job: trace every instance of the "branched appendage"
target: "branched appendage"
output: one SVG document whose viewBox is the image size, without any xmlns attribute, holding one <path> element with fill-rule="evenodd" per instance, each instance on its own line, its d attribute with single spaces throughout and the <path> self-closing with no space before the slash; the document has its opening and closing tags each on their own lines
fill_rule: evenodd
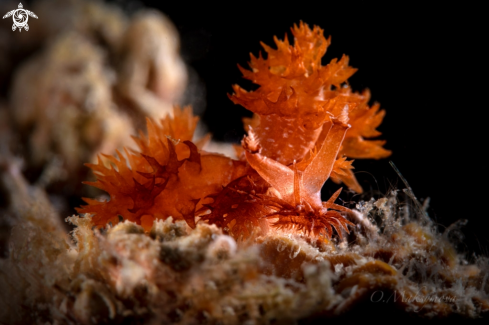
<svg viewBox="0 0 489 325">
<path fill-rule="evenodd" d="M 253 154 L 261 152 L 260 151 L 261 147 L 259 143 L 259 141 L 251 126 L 249 126 L 248 136 L 245 136 L 242 141 L 242 147 L 247 151 Z"/>
<path fill-rule="evenodd" d="M 260 154 L 287 166 L 300 161 L 315 147 L 319 148 L 326 134 L 330 129 L 330 117 L 335 116 L 340 122 L 351 125 L 342 143 L 338 158 L 373 159 L 385 158 L 390 155 L 390 151 L 383 148 L 385 141 L 372 139 L 382 134 L 375 129 L 381 124 L 385 112 L 377 104 L 369 108 L 370 92 L 357 93 L 353 92 L 347 80 L 357 70 L 349 66 L 347 56 L 343 56 L 340 60 L 334 59 L 328 64 L 323 66 L 321 60 L 331 42 L 331 38 L 325 38 L 322 29 L 316 26 L 312 28 L 302 22 L 292 28 L 294 42 L 289 42 L 286 35 L 283 41 L 275 38 L 276 49 L 261 43 L 267 55 L 251 56 L 250 70 L 239 67 L 244 77 L 259 86 L 255 91 L 247 91 L 237 85 L 233 86 L 234 94 L 228 96 L 236 104 L 241 105 L 254 113 L 253 118 L 244 119 L 245 129 L 252 125 L 255 134 L 262 140 Z M 337 183 L 343 183 L 356 193 L 362 193 L 362 188 L 356 179 L 351 166 L 339 161 L 332 175 L 332 180 Z"/>
<path fill-rule="evenodd" d="M 267 195 L 260 195 L 266 204 L 276 212 L 268 215 L 269 218 L 279 218 L 272 226 L 282 229 L 293 230 L 317 237 L 322 236 L 330 239 L 334 229 L 342 239 L 342 231 L 348 232 L 347 225 L 354 225 L 344 218 L 339 211 L 348 213 L 350 210 L 334 203 L 341 190 L 337 191 L 327 202 L 321 202 L 320 190 L 333 171 L 337 156 L 346 133 L 349 128 L 347 114 L 342 114 L 332 120 L 328 125 L 329 129 L 318 152 L 313 151 L 307 158 L 298 163 L 294 162 L 292 165 L 286 166 L 272 159 L 262 156 L 259 151 L 259 144 L 250 126 L 249 136 L 244 138 L 242 143 L 247 161 L 251 166 L 264 180 L 270 184 L 280 197 L 271 198 Z"/>
<path fill-rule="evenodd" d="M 204 152 L 199 149 L 203 144 L 205 138 L 194 143 L 190 141 L 198 119 L 192 115 L 190 108 L 183 109 L 175 108 L 174 116 L 163 119 L 158 123 L 148 120 L 146 136 L 142 131 L 138 137 L 133 137 L 139 147 L 138 151 L 125 150 L 125 155 L 118 153 L 119 158 L 105 155 L 106 163 L 100 158 L 97 164 L 87 164 L 97 175 L 97 181 L 85 183 L 106 191 L 110 196 L 110 200 L 103 202 L 88 198 L 84 199 L 88 204 L 77 209 L 78 212 L 91 215 L 93 224 L 99 228 L 111 223 L 115 226 L 119 221 L 119 217 L 139 224 L 149 231 L 155 219 L 165 219 L 172 216 L 174 220 L 185 220 L 191 228 L 196 228 L 195 211 L 200 209 L 206 202 L 201 199 L 218 191 L 234 180 L 246 174 L 247 168 L 244 162 L 235 161 L 222 155 Z"/>
</svg>

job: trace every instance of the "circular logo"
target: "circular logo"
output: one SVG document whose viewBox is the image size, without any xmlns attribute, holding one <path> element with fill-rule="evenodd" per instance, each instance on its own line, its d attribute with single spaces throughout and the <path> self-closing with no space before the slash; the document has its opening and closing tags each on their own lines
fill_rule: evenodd
<svg viewBox="0 0 489 325">
<path fill-rule="evenodd" d="M 23 9 L 17 9 L 13 15 L 13 19 L 14 23 L 18 28 L 22 28 L 27 25 L 28 20 L 28 16 L 27 12 Z"/>
</svg>

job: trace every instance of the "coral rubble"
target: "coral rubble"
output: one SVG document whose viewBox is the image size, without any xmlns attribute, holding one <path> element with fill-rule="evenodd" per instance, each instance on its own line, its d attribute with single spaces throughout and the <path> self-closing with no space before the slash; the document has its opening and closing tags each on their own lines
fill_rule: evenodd
<svg viewBox="0 0 489 325">
<path fill-rule="evenodd" d="M 13 229 L 10 240 L 10 259 L 2 261 L 0 281 L 2 305 L 10 307 L 2 310 L 1 320 L 11 324 L 29 323 L 86 324 L 110 323 L 235 324 L 255 324 L 288 323 L 301 319 L 322 319 L 344 315 L 360 304 L 384 304 L 386 309 L 399 309 L 411 314 L 430 318 L 445 317 L 455 314 L 476 318 L 489 311 L 488 284 L 489 265 L 487 259 L 480 259 L 474 264 L 468 264 L 448 240 L 453 227 L 442 234 L 437 232 L 431 223 L 423 224 L 415 215 L 399 214 L 399 199 L 396 191 L 381 199 L 358 203 L 357 218 L 378 221 L 369 228 L 354 227 L 350 239 L 338 243 L 279 232 L 260 237 L 254 242 L 240 243 L 217 227 L 201 222 L 192 230 L 184 221 L 156 220 L 149 231 L 128 220 L 100 231 L 95 229 L 90 218 L 74 216 L 66 219 L 77 226 L 69 239 L 40 190 L 28 187 L 13 166 L 3 176 L 16 192 L 11 195 L 24 198 L 17 211 L 18 222 Z"/>
</svg>

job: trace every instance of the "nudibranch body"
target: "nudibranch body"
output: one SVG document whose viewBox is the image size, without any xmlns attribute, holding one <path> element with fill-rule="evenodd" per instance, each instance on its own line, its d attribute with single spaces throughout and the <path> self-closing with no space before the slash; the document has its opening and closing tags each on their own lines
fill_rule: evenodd
<svg viewBox="0 0 489 325">
<path fill-rule="evenodd" d="M 165 219 L 172 216 L 174 220 L 184 219 L 193 229 L 198 221 L 215 224 L 236 238 L 265 235 L 271 227 L 302 233 L 310 236 L 331 238 L 334 228 L 340 237 L 351 223 L 343 216 L 352 211 L 334 202 L 339 195 L 340 189 L 326 202 L 321 201 L 321 188 L 329 178 L 338 183 L 343 182 L 353 191 L 363 192 L 352 171 L 352 161 L 345 158 L 383 158 L 391 153 L 382 147 L 383 141 L 367 139 L 381 134 L 376 129 L 385 114 L 378 106 L 368 107 L 369 93 L 353 93 L 346 80 L 357 70 L 349 67 L 346 55 L 322 67 L 321 59 L 330 43 L 319 27 L 309 28 L 305 23 L 293 27 L 294 45 L 290 45 L 286 36 L 283 42 L 275 38 L 277 50 L 262 44 L 268 54 L 267 58 L 251 56 L 250 71 L 240 68 L 244 76 L 260 86 L 256 91 L 248 92 L 237 86 L 233 87 L 235 94 L 229 96 L 234 103 L 241 104 L 255 114 L 253 118 L 245 120 L 245 129 L 249 132 L 242 142 L 238 161 L 201 150 L 207 138 L 191 143 L 197 119 L 188 110 L 175 109 L 174 116 L 161 120 L 162 127 L 148 120 L 148 135 L 140 134 L 136 139 L 140 152 L 126 152 L 127 159 L 119 154 L 119 159 L 106 157 L 116 168 L 107 168 L 101 159 L 97 165 L 89 165 L 97 174 L 98 180 L 90 184 L 108 192 L 112 199 L 106 203 L 85 198 L 88 205 L 80 208 L 78 212 L 92 214 L 94 224 L 100 227 L 109 222 L 117 223 L 120 215 L 149 229 L 155 219 Z"/>
</svg>

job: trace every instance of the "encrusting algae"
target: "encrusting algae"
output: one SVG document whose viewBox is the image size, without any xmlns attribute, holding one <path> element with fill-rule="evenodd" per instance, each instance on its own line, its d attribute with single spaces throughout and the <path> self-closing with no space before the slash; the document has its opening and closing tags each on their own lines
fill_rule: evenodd
<svg viewBox="0 0 489 325">
<path fill-rule="evenodd" d="M 481 258 L 471 265 L 455 249 L 449 239 L 458 226 L 454 224 L 441 234 L 422 211 L 411 212 L 399 209 L 401 196 L 395 190 L 379 200 L 362 201 L 353 209 L 335 203 L 341 189 L 325 202 L 321 201 L 321 189 L 328 178 L 357 192 L 363 192 L 352 171 L 352 158 L 385 158 L 391 153 L 382 147 L 385 141 L 371 139 L 381 134 L 376 130 L 384 115 L 377 105 L 368 107 L 369 93 L 353 93 L 346 81 L 356 70 L 348 66 L 347 56 L 322 67 L 320 62 L 330 41 L 317 26 L 312 29 L 303 23 L 293 27 L 294 45 L 275 39 L 277 50 L 266 46 L 267 58 L 251 56 L 251 71 L 241 69 L 245 77 L 261 87 L 249 93 L 236 85 L 230 99 L 254 112 L 253 118 L 244 120 L 248 134 L 237 149 L 239 160 L 203 150 L 208 137 L 192 141 L 197 121 L 189 108 L 175 108 L 173 114 L 157 122 L 147 119 L 147 133 L 134 138 L 139 150 L 126 150 L 115 157 L 103 155 L 96 164 L 87 164 L 97 175 L 97 181 L 87 183 L 108 192 L 111 200 L 84 199 L 88 203 L 77 211 L 84 216 L 71 216 L 66 221 L 76 226 L 71 238 L 67 237 L 45 197 L 24 181 L 14 162 L 6 163 L 1 177 L 12 190 L 11 197 L 25 197 L 24 207 L 17 199 L 14 210 L 20 221 L 13 229 L 10 241 L 10 258 L 2 262 L 0 297 L 11 313 L 2 310 L 1 319 L 10 323 L 93 324 L 103 323 L 194 324 L 286 324 L 302 321 L 306 323 L 333 317 L 346 317 L 359 305 L 384 306 L 414 316 L 431 318 L 455 315 L 476 318 L 489 311 L 489 260 Z"/>
</svg>

